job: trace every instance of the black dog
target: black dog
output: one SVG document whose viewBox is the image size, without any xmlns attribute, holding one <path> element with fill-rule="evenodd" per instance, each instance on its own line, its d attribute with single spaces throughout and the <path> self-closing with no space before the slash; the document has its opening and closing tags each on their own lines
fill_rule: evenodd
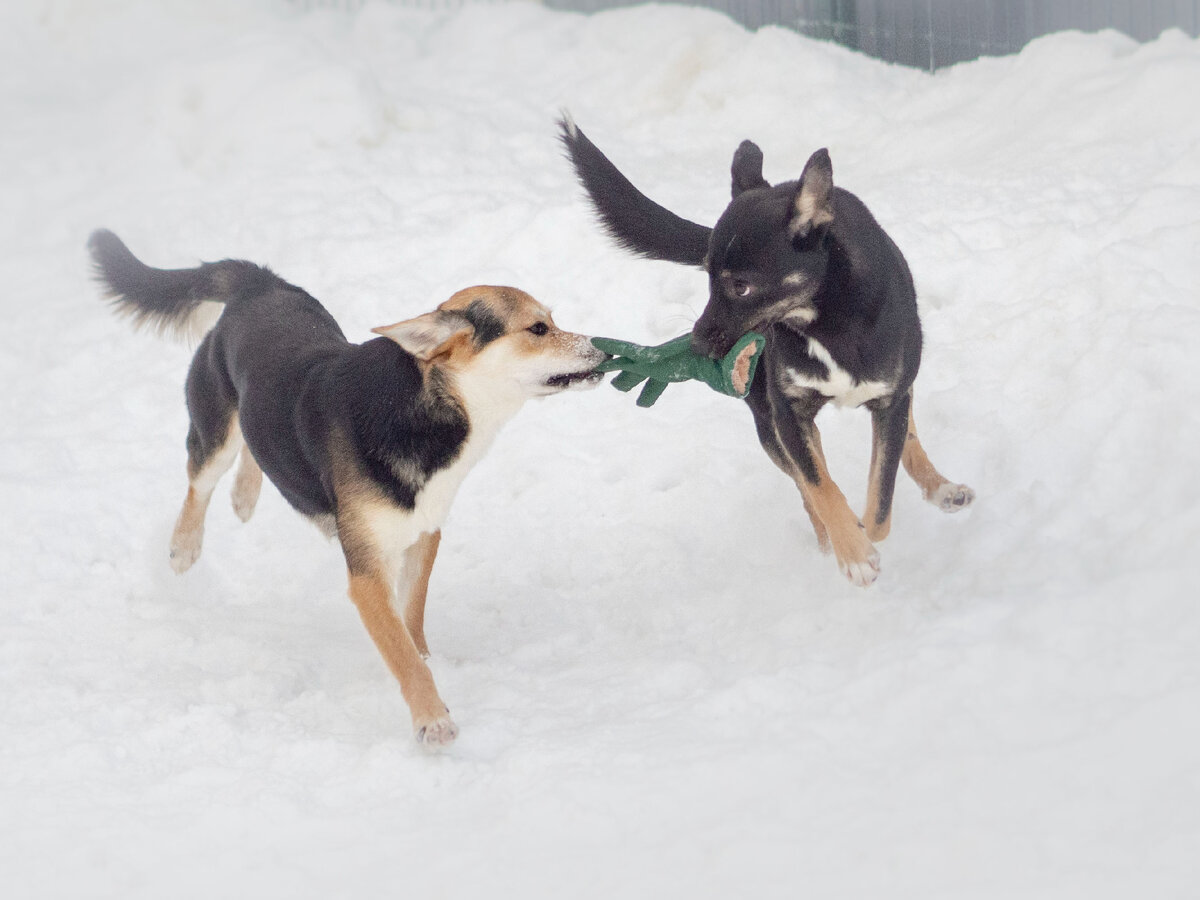
<svg viewBox="0 0 1200 900">
<path fill-rule="evenodd" d="M 625 248 L 640 255 L 704 268 L 709 274 L 709 300 L 692 333 L 695 351 L 720 359 L 746 331 L 756 330 L 768 336 L 757 377 L 747 398 L 761 442 L 771 459 L 797 483 L 823 551 L 832 547 L 842 571 L 855 585 L 869 586 L 878 576 L 879 556 L 872 543 L 888 536 L 896 469 L 901 462 L 931 503 L 950 513 L 968 506 L 975 499 L 971 488 L 949 482 L 931 464 L 918 439 L 912 417 L 912 388 L 920 362 L 922 340 L 914 286 L 904 256 L 857 197 L 833 184 L 830 156 L 824 148 L 811 155 L 799 180 L 771 186 L 762 176 L 762 151 L 745 140 L 733 156 L 731 202 L 712 229 L 674 215 L 639 192 L 571 120 L 560 121 L 562 139 L 577 174 L 609 234 Z M 830 399 L 840 406 L 866 406 L 871 411 L 874 437 L 866 513 L 860 522 L 828 473 L 814 417 Z"/>
</svg>

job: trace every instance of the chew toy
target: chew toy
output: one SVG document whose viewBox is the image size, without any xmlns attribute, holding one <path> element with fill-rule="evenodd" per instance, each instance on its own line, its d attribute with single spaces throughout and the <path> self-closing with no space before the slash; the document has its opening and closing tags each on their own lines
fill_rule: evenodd
<svg viewBox="0 0 1200 900">
<path fill-rule="evenodd" d="M 593 338 L 592 343 L 598 349 L 615 357 L 598 365 L 596 372 L 620 371 L 611 383 L 619 390 L 628 392 L 642 382 L 646 382 L 636 402 L 641 407 L 652 406 L 670 383 L 691 380 L 701 381 L 720 393 L 744 399 L 749 390 L 766 340 L 761 334 L 750 332 L 743 336 L 720 361 L 696 354 L 691 347 L 691 332 L 656 346 L 647 346 L 606 338 Z"/>
</svg>

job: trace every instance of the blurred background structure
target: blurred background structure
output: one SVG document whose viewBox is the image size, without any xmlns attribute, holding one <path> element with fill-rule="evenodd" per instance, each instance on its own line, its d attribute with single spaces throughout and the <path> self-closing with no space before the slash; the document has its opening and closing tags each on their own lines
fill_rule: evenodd
<svg viewBox="0 0 1200 900">
<path fill-rule="evenodd" d="M 1156 38 L 1167 28 L 1179 28 L 1194 37 L 1200 34 L 1200 0 L 691 0 L 690 4 L 720 10 L 750 29 L 777 24 L 817 38 L 829 39 L 884 60 L 931 70 L 987 55 L 1002 55 L 1018 51 L 1030 40 L 1049 33 L 1073 29 L 1092 31 L 1115 28 L 1142 42 Z M 549 7 L 589 12 L 633 4 L 634 0 L 542 0 Z"/>
</svg>

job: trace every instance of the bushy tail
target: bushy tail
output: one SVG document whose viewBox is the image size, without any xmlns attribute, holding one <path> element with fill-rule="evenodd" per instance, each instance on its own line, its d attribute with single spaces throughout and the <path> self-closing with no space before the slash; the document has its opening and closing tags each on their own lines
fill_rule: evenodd
<svg viewBox="0 0 1200 900">
<path fill-rule="evenodd" d="M 117 312 L 132 319 L 136 328 L 144 327 L 175 337 L 193 336 L 208 330 L 216 319 L 211 313 L 211 303 L 223 304 L 240 295 L 260 292 L 277 277 L 267 270 L 249 262 L 234 260 L 206 263 L 191 269 L 158 269 L 146 265 L 136 258 L 122 241 L 110 230 L 97 230 L 90 237 L 88 245 L 95 266 L 96 276 L 113 302 Z"/>
<path fill-rule="evenodd" d="M 577 175 L 609 235 L 623 248 L 645 257 L 702 267 L 707 254 L 711 229 L 679 217 L 642 194 L 587 137 L 565 112 L 559 122 L 562 140 Z"/>
</svg>

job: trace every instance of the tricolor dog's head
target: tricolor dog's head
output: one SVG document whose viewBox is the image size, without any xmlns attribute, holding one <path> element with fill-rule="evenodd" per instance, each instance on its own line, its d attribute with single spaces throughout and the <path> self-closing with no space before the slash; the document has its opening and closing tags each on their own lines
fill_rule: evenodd
<svg viewBox="0 0 1200 900">
<path fill-rule="evenodd" d="M 706 264 L 710 281 L 710 298 L 693 331 L 693 347 L 698 352 L 719 359 L 748 331 L 764 331 L 785 318 L 807 325 L 817 317 L 814 299 L 824 279 L 829 257 L 828 228 L 834 217 L 832 166 L 827 151 L 821 148 L 810 157 L 799 180 L 771 186 L 762 176 L 763 154 L 753 142 L 743 141 L 734 156 L 732 166 L 732 200 L 712 230 Z"/>
<path fill-rule="evenodd" d="M 593 369 L 608 356 L 592 346 L 589 337 L 559 330 L 548 309 L 524 292 L 512 287 L 476 286 L 459 291 L 432 312 L 373 331 L 391 339 L 416 358 L 421 366 L 437 368 L 467 389 L 468 384 L 485 386 L 488 393 L 520 403 L 523 399 L 597 385 L 604 378 Z"/>
</svg>

